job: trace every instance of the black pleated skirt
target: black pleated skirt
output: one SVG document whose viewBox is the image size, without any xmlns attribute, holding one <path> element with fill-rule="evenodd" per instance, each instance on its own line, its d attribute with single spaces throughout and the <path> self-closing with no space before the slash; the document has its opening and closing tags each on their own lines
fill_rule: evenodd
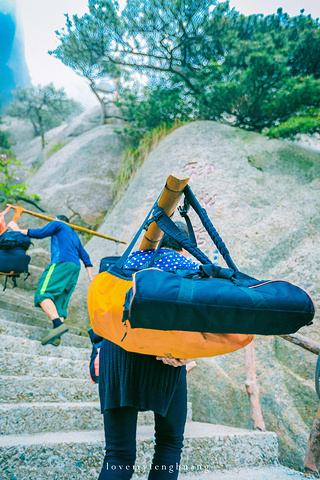
<svg viewBox="0 0 320 480">
<path fill-rule="evenodd" d="M 186 382 L 186 368 L 169 366 L 158 360 L 153 356 L 140 354 L 126 351 L 117 345 L 105 339 L 102 343 L 100 351 L 99 372 L 99 391 L 101 407 L 101 413 L 109 409 L 127 406 L 137 407 L 140 410 L 151 410 L 165 416 L 169 407 L 172 397 L 179 382 Z"/>
</svg>

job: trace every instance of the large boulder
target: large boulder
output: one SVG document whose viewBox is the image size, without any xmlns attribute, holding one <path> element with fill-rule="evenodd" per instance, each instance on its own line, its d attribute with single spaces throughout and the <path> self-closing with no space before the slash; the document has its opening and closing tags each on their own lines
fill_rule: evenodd
<svg viewBox="0 0 320 480">
<path fill-rule="evenodd" d="M 29 142 L 33 140 L 35 136 L 34 129 L 31 123 L 26 120 L 19 119 L 14 117 L 4 116 L 2 119 L 0 126 L 0 130 L 6 131 L 9 135 L 9 141 L 21 151 Z"/>
<path fill-rule="evenodd" d="M 115 133 L 113 125 L 102 125 L 92 129 L 73 139 L 50 157 L 29 180 L 28 194 L 38 194 L 42 200 L 41 204 L 48 211 L 56 213 L 64 213 L 72 218 L 76 215 L 86 223 L 94 223 L 105 211 L 109 209 L 112 202 L 111 188 L 116 176 L 120 160 L 124 150 L 128 145 L 127 141 L 124 136 Z"/>
<path fill-rule="evenodd" d="M 9 135 L 9 140 L 11 144 L 10 148 L 21 163 L 21 167 L 16 169 L 20 182 L 26 182 L 27 178 L 34 174 L 34 173 L 44 161 L 46 149 L 42 150 L 42 141 L 40 136 L 36 136 L 34 129 L 30 121 L 19 119 L 14 117 L 6 116 L 0 125 L 0 130 L 6 131 Z M 51 141 L 66 127 L 65 123 L 49 131 L 44 135 L 47 142 Z"/>
<path fill-rule="evenodd" d="M 188 175 L 190 185 L 229 248 L 231 254 L 239 269 L 258 278 L 280 278 L 294 282 L 307 289 L 319 307 L 320 262 L 319 253 L 320 156 L 284 141 L 270 140 L 260 135 L 210 121 L 190 123 L 178 129 L 165 138 L 149 156 L 138 173 L 132 178 L 124 194 L 105 218 L 99 229 L 101 233 L 129 242 L 162 189 L 169 174 Z M 313 388 L 315 355 L 302 350 L 278 337 L 256 337 L 258 373 L 261 389 L 261 402 L 267 428 L 276 431 L 280 439 L 281 459 L 287 465 L 298 468 L 302 466 L 304 451 L 312 422 L 318 407 L 318 401 Z M 244 350 L 227 355 L 198 360 L 198 366 L 189 376 L 189 393 L 192 401 L 195 420 L 245 427 L 251 427 L 249 408 L 245 387 Z M 70 305 L 70 322 L 89 326 L 85 297 L 88 281 L 83 272 Z M 94 237 L 86 245 L 97 273 L 101 257 L 114 255 L 117 249 L 114 243 Z M 200 246 L 212 259 L 216 249 L 206 235 L 198 219 L 191 214 Z M 306 335 L 320 341 L 319 322 L 317 317 L 313 326 L 301 330 Z"/>
<path fill-rule="evenodd" d="M 33 176 L 35 172 L 50 156 L 72 140 L 77 137 L 101 124 L 101 110 L 100 106 L 95 106 L 83 112 L 68 123 L 64 123 L 50 130 L 45 133 L 45 140 L 46 144 L 44 150 L 42 147 L 42 141 L 40 136 L 36 136 L 34 129 L 30 121 L 8 116 L 3 117 L 0 129 L 6 131 L 9 135 L 9 139 L 12 145 L 12 149 L 17 157 L 20 161 L 27 177 Z"/>
</svg>

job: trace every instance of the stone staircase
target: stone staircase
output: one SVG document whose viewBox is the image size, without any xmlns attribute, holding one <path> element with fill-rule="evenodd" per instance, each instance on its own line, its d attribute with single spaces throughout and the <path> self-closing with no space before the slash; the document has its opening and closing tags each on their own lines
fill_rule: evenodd
<svg viewBox="0 0 320 480">
<path fill-rule="evenodd" d="M 33 308 L 29 294 L 21 289 L 8 289 L 0 296 L 0 480 L 89 480 L 98 478 L 104 455 L 104 440 L 102 420 L 99 409 L 98 388 L 89 378 L 88 369 L 91 346 L 89 338 L 77 328 L 70 327 L 69 332 L 63 336 L 59 347 L 41 345 L 39 341 L 51 327 L 51 323 L 41 311 Z M 276 434 L 269 432 L 257 432 L 223 426 L 191 421 L 191 406 L 189 405 L 188 418 L 182 462 L 180 467 L 181 475 L 187 479 L 215 480 L 284 479 L 296 480 L 302 478 L 301 474 L 278 465 Z M 146 477 L 153 453 L 153 437 L 152 412 L 139 413 L 138 441 L 138 451 L 135 477 Z"/>
</svg>

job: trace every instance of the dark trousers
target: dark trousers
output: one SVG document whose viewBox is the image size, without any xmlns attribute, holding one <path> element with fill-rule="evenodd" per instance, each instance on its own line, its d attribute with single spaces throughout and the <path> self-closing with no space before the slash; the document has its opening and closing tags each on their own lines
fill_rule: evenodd
<svg viewBox="0 0 320 480">
<path fill-rule="evenodd" d="M 181 453 L 183 446 L 183 436 L 187 413 L 187 391 L 185 382 L 179 382 L 172 399 L 166 417 L 155 413 L 155 450 L 151 468 L 149 474 L 148 480 L 176 480 L 178 476 Z M 122 407 L 108 410 L 104 412 L 104 422 L 106 446 L 106 452 L 104 460 L 104 464 L 98 480 L 129 480 L 133 475 L 136 456 L 136 432 L 137 426 L 138 408 L 132 407 Z M 136 465 L 137 472 L 140 465 Z"/>
</svg>

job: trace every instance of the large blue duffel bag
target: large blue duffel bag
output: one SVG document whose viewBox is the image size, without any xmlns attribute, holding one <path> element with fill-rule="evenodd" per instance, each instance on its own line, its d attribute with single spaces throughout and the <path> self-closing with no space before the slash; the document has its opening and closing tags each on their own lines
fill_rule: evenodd
<svg viewBox="0 0 320 480">
<path fill-rule="evenodd" d="M 198 271 L 167 272 L 153 268 L 136 272 L 133 276 L 133 287 L 127 292 L 123 320 L 129 320 L 131 328 L 143 328 L 166 331 L 170 330 L 195 332 L 276 335 L 292 334 L 304 326 L 312 323 L 315 311 L 312 299 L 303 289 L 286 281 L 280 280 L 258 280 L 239 272 L 231 258 L 228 250 L 203 209 L 194 196 L 188 185 L 184 191 L 186 199 L 182 212 L 184 217 L 191 204 L 210 236 L 225 260 L 229 268 L 222 268 L 213 264 L 199 248 L 190 241 L 191 235 L 187 236 L 181 231 L 159 206 L 154 207 L 153 218 L 162 230 L 176 240 L 203 264 Z"/>
<path fill-rule="evenodd" d="M 233 272 L 228 278 L 203 278 L 201 270 L 197 273 L 181 274 L 153 268 L 136 272 L 133 276 L 133 286 L 127 293 L 125 304 L 126 317 L 130 320 L 131 328 L 145 328 L 159 330 L 172 330 L 196 332 L 277 335 L 292 334 L 304 326 L 311 324 L 314 316 L 314 308 L 312 300 L 306 292 L 297 286 L 285 281 L 276 280 L 272 281 L 260 281 L 237 272 Z M 231 272 L 227 269 L 221 269 L 219 274 L 228 276 Z"/>
</svg>

